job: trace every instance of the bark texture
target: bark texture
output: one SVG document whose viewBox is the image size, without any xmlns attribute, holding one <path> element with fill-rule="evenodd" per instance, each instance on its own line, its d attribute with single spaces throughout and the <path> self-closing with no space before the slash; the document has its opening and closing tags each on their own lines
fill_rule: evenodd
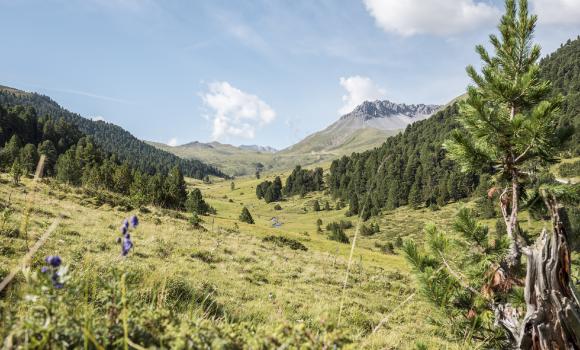
<svg viewBox="0 0 580 350">
<path fill-rule="evenodd" d="M 567 233 L 561 217 L 563 211 L 553 197 L 549 195 L 546 198 L 546 204 L 551 213 L 553 230 L 551 234 L 544 230 L 533 246 L 524 248 L 524 253 L 527 257 L 527 268 L 525 294 L 525 300 L 527 307 L 527 312 L 521 323 L 514 319 L 520 330 L 514 334 L 517 349 L 551 350 L 568 349 L 580 349 L 580 310 L 577 296 L 571 281 L 570 274 L 571 264 Z"/>
</svg>

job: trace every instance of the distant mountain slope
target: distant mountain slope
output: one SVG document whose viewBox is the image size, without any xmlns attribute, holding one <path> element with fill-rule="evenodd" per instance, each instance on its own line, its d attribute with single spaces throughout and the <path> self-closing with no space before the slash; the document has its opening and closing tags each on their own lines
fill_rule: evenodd
<svg viewBox="0 0 580 350">
<path fill-rule="evenodd" d="M 190 160 L 182 159 L 170 153 L 156 148 L 138 139 L 122 128 L 116 125 L 100 121 L 93 121 L 64 109 L 49 97 L 35 93 L 30 93 L 0 85 L 0 104 L 7 105 L 21 105 L 34 107 L 39 115 L 49 115 L 57 118 L 61 117 L 78 127 L 81 132 L 93 137 L 94 141 L 106 151 L 117 155 L 120 160 L 127 162 L 131 165 L 151 174 L 156 169 L 166 172 L 177 164 L 185 175 L 197 178 L 202 178 L 206 175 L 225 176 L 223 172 L 212 166 L 207 165 L 197 160 Z"/>
<path fill-rule="evenodd" d="M 282 151 L 282 153 L 301 153 L 324 152 L 339 149 L 354 137 L 359 139 L 358 145 L 364 146 L 361 142 L 364 138 L 356 135 L 361 130 L 372 129 L 374 137 L 369 138 L 366 143 L 369 149 L 385 141 L 385 137 L 393 135 L 402 130 L 411 123 L 427 118 L 440 108 L 439 106 L 422 104 L 416 105 L 399 104 L 388 101 L 378 101 L 365 101 L 351 112 L 343 116 L 324 130 L 314 133 L 298 143 Z M 368 130 L 364 135 L 369 136 Z"/>
<path fill-rule="evenodd" d="M 243 145 L 238 147 L 217 142 L 206 143 L 194 142 L 174 147 L 159 143 L 149 142 L 153 146 L 187 159 L 196 159 L 217 167 L 228 174 L 237 175 L 254 174 L 256 163 L 261 163 L 268 169 L 290 169 L 298 165 L 304 166 L 332 160 L 345 155 L 368 150 L 380 145 L 390 136 L 395 135 L 411 123 L 427 118 L 440 107 L 431 105 L 413 105 L 397 104 L 387 101 L 375 101 L 362 103 L 350 113 L 344 116 L 324 130 L 313 134 L 296 144 L 286 149 L 279 151 L 267 146 L 247 146 Z"/>
</svg>

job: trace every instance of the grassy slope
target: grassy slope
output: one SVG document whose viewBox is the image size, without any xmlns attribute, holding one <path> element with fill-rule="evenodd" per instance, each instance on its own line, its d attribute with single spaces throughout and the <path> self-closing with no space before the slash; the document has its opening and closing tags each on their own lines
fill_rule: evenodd
<svg viewBox="0 0 580 350">
<path fill-rule="evenodd" d="M 171 213 L 154 208 L 147 214 L 140 214 L 142 225 L 133 236 L 136 248 L 127 262 L 133 270 L 143 275 L 142 294 L 154 293 L 170 278 L 182 278 L 200 288 L 206 282 L 217 288 L 217 299 L 231 319 L 266 324 L 303 322 L 314 330 L 336 321 L 349 246 L 327 240 L 324 234 L 315 233 L 315 219 L 320 216 L 325 223 L 343 218 L 344 211 L 311 212 L 309 202 L 315 197 L 295 198 L 281 203 L 283 211 L 273 211 L 273 205 L 255 200 L 254 187 L 258 181 L 248 178 L 236 181 L 236 191 L 230 191 L 230 183 L 225 181 L 207 185 L 192 180 L 192 184 L 200 187 L 218 212 L 216 217 L 204 217 L 207 232 L 192 230 L 185 219 L 173 218 Z M 353 348 L 413 348 L 415 340 L 421 340 L 435 348 L 451 347 L 425 319 L 429 316 L 437 317 L 437 312 L 418 295 L 404 308 L 396 309 L 399 304 L 415 291 L 413 278 L 402 256 L 382 254 L 373 244 L 374 240 L 390 240 L 404 230 L 405 234 L 419 235 L 422 223 L 409 226 L 408 212 L 400 211 L 382 219 L 391 228 L 373 239 L 361 238 L 357 247 L 349 286 L 342 329 L 349 331 L 357 341 Z M 119 248 L 114 241 L 118 234 L 116 228 L 128 214 L 106 204 L 99 206 L 81 191 L 41 185 L 35 199 L 29 239 L 34 241 L 55 216 L 62 213 L 66 218 L 36 256 L 34 265 L 38 266 L 42 257 L 49 254 L 61 254 L 75 274 L 94 274 L 107 264 L 118 263 Z M 0 275 L 4 275 L 26 251 L 25 239 L 0 237 Z M 12 219 L 15 226 L 19 222 L 28 186 L 14 187 L 7 183 L 5 175 L 0 188 L 0 198 L 10 198 L 17 211 Z M 262 242 L 261 238 L 268 234 L 282 235 L 300 240 L 309 248 L 308 252 L 294 251 Z M 243 204 L 249 207 L 256 221 L 255 225 L 240 224 L 240 233 L 227 233 L 226 229 L 234 227 Z M 391 314 L 386 326 L 374 335 L 368 333 L 386 314 Z M 210 254 L 214 262 L 207 263 L 192 257 L 194 253 Z M 284 225 L 278 229 L 271 229 L 269 219 L 276 215 Z M 439 213 L 444 217 L 456 209 L 451 206 Z"/>
<path fill-rule="evenodd" d="M 310 165 L 334 159 L 343 155 L 349 155 L 353 152 L 360 152 L 378 146 L 384 142 L 387 137 L 398 133 L 398 131 L 384 131 L 368 128 L 357 131 L 338 147 L 326 147 L 327 140 L 320 139 L 320 135 L 315 134 L 312 138 L 301 142 L 294 149 L 288 149 L 275 153 L 265 153 L 241 149 L 233 146 L 221 144 L 208 147 L 204 144 L 188 145 L 172 147 L 161 143 L 151 142 L 147 143 L 161 149 L 172 153 L 180 157 L 188 159 L 196 159 L 214 166 L 231 175 L 243 175 L 252 174 L 255 170 L 255 163 L 259 162 L 265 165 L 267 169 L 290 169 L 298 165 Z"/>
</svg>

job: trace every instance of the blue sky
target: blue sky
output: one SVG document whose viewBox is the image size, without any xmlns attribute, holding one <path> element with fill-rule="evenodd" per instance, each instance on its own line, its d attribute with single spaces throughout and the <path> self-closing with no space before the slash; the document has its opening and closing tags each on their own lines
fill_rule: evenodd
<svg viewBox="0 0 580 350">
<path fill-rule="evenodd" d="M 478 64 L 473 45 L 487 42 L 487 37 L 494 29 L 502 9 L 501 1 L 451 0 L 258 0 L 254 1 L 98 0 L 0 0 L 0 84 L 49 95 L 63 106 L 86 117 L 101 118 L 124 127 L 139 138 L 177 144 L 193 141 L 217 141 L 235 144 L 260 144 L 283 148 L 326 126 L 364 99 L 389 99 L 396 102 L 444 104 L 463 92 L 468 82 L 464 69 L 467 64 Z M 541 16 L 536 39 L 547 53 L 557 48 L 561 42 L 580 34 L 580 0 L 531 0 L 533 9 Z"/>
</svg>

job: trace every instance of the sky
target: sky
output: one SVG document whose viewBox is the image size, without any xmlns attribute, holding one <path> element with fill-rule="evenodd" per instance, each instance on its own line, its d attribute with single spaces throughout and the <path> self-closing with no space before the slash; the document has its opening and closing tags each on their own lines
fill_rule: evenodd
<svg viewBox="0 0 580 350">
<path fill-rule="evenodd" d="M 194 141 L 268 145 L 281 149 L 297 142 L 309 134 L 324 128 L 365 100 L 386 99 L 401 103 L 444 104 L 464 92 L 469 82 L 464 69 L 469 64 L 480 65 L 473 46 L 487 43 L 488 35 L 494 32 L 503 8 L 501 0 L 186 0 L 0 0 L 0 84 L 48 95 L 64 107 L 83 116 L 120 125 L 141 139 L 176 145 Z M 558 48 L 561 43 L 580 34 L 580 0 L 530 0 L 532 11 L 539 15 L 536 39 L 546 54 Z"/>
</svg>

